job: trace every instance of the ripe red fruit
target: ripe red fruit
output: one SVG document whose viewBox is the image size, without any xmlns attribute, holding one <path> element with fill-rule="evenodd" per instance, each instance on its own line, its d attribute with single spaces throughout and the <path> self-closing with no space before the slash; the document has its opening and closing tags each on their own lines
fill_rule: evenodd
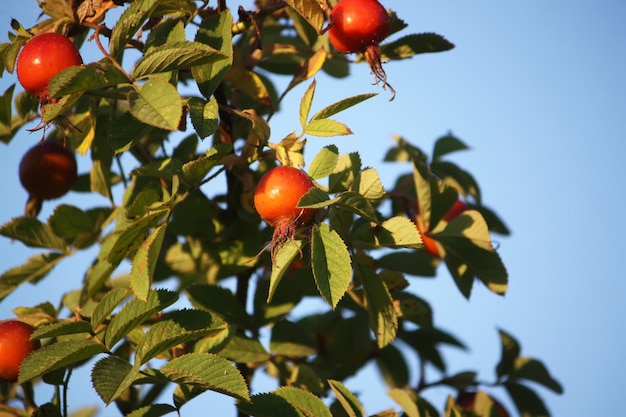
<svg viewBox="0 0 626 417">
<path fill-rule="evenodd" d="M 38 97 L 43 101 L 48 100 L 48 83 L 53 77 L 62 70 L 69 67 L 83 64 L 82 57 L 72 42 L 64 36 L 56 33 L 43 33 L 34 37 L 27 42 L 22 49 L 17 59 L 16 68 L 18 79 L 23 88 L 32 95 Z"/>
<path fill-rule="evenodd" d="M 340 0 L 331 12 L 332 25 L 329 30 L 329 38 L 331 43 L 338 51 L 346 53 L 360 52 L 364 52 L 369 45 L 377 45 L 390 33 L 390 19 L 384 7 L 376 0 Z"/>
<path fill-rule="evenodd" d="M 31 341 L 30 337 L 34 330 L 34 328 L 28 324 L 18 320 L 6 320 L 0 322 L 0 380 L 10 382 L 14 382 L 18 379 L 19 369 L 23 360 L 33 351 L 40 347 L 40 341 Z"/>
<path fill-rule="evenodd" d="M 315 186 L 312 180 L 304 172 L 299 169 L 287 166 L 279 166 L 269 170 L 261 179 L 256 188 L 254 196 L 254 205 L 261 218 L 269 225 L 275 228 L 272 241 L 272 259 L 280 247 L 286 242 L 293 239 L 297 228 L 307 225 L 312 219 L 315 213 L 315 209 L 305 209 L 297 208 L 300 198 L 308 191 Z"/>
<path fill-rule="evenodd" d="M 34 207 L 27 206 L 27 214 L 33 216 L 38 214 L 42 201 L 61 197 L 69 191 L 77 177 L 77 164 L 73 153 L 59 142 L 52 140 L 47 140 L 34 146 L 25 153 L 19 165 L 19 178 L 22 185 L 29 194 L 29 203 L 34 202 Z"/>
<path fill-rule="evenodd" d="M 386 74 L 382 67 L 379 43 L 389 35 L 391 28 L 390 18 L 384 7 L 376 0 L 340 0 L 331 11 L 328 33 L 330 42 L 338 51 L 346 53 L 360 52 L 364 54 L 377 83 L 382 82 L 384 88 L 388 87 L 393 94 L 391 100 L 395 97 L 395 90 L 388 84 Z"/>
</svg>

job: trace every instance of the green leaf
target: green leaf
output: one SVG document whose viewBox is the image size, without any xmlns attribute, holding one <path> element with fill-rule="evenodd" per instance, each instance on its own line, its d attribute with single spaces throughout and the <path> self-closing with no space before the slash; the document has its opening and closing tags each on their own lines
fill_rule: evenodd
<svg viewBox="0 0 626 417">
<path fill-rule="evenodd" d="M 330 229 L 327 224 L 322 223 L 313 227 L 311 239 L 311 258 L 313 274 L 319 291 L 322 296 L 331 306 L 334 309 L 347 290 L 351 280 L 352 274 L 351 258 L 347 248 L 344 242 L 336 231 Z"/>
<path fill-rule="evenodd" d="M 392 295 L 398 306 L 398 315 L 403 319 L 414 323 L 420 326 L 424 327 L 433 325 L 433 311 L 429 304 L 423 299 L 411 293 L 405 292 L 394 292 Z"/>
<path fill-rule="evenodd" d="M 334 393 L 337 399 L 342 406 L 348 417 L 365 417 L 365 411 L 362 405 L 354 394 L 344 385 L 339 381 L 329 379 L 327 382 Z"/>
<path fill-rule="evenodd" d="M 382 229 L 378 234 L 379 244 L 382 246 L 394 248 L 404 247 L 409 248 L 420 248 L 423 246 L 421 237 L 414 223 L 405 217 L 401 216 L 394 216 L 381 224 Z"/>
<path fill-rule="evenodd" d="M 258 340 L 249 338 L 242 335 L 235 334 L 229 341 L 223 349 L 219 351 L 219 355 L 238 363 L 264 363 L 270 360 L 271 356 Z"/>
<path fill-rule="evenodd" d="M 338 158 L 338 148 L 334 145 L 328 145 L 321 149 L 311 162 L 308 171 L 308 175 L 312 178 L 316 180 L 326 177 L 332 173 L 337 162 Z"/>
<path fill-rule="evenodd" d="M 432 277 L 436 276 L 436 268 L 439 262 L 435 257 L 431 256 L 422 250 L 415 250 L 413 251 L 394 251 L 385 255 L 378 259 L 378 265 L 379 267 L 416 276 L 428 277 Z"/>
<path fill-rule="evenodd" d="M 250 402 L 241 402 L 237 404 L 238 410 L 248 415 L 258 417 L 307 417 L 296 408 L 296 406 L 286 399 L 274 393 L 263 393 L 252 396 Z"/>
<path fill-rule="evenodd" d="M 108 60 L 103 60 L 85 65 L 68 67 L 57 74 L 51 79 L 48 85 L 48 90 L 51 97 L 59 97 L 121 84 L 131 84 L 127 76 Z"/>
<path fill-rule="evenodd" d="M 146 302 L 134 299 L 125 304 L 116 316 L 113 317 L 107 329 L 106 334 L 104 339 L 107 346 L 111 348 L 120 340 L 128 334 L 131 330 L 151 316 L 157 313 L 177 301 L 179 295 L 175 292 L 161 289 L 151 291 Z"/>
<path fill-rule="evenodd" d="M 391 397 L 402 409 L 406 414 L 407 417 L 420 417 L 420 413 L 417 405 L 406 391 L 396 388 L 394 388 L 388 392 L 389 397 Z"/>
<path fill-rule="evenodd" d="M 541 398 L 537 395 L 535 391 L 524 385 L 512 382 L 506 382 L 504 386 L 519 412 L 523 416 L 550 416 L 550 414 Z"/>
<path fill-rule="evenodd" d="M 134 222 L 121 232 L 117 238 L 107 257 L 108 261 L 112 264 L 117 265 L 127 256 L 135 251 L 139 245 L 143 242 L 150 229 L 155 226 L 164 215 L 165 211 L 155 211 Z"/>
<path fill-rule="evenodd" d="M 324 108 L 316 113 L 311 119 L 311 121 L 328 119 L 330 117 L 338 113 L 356 105 L 368 99 L 377 95 L 377 93 L 370 93 L 368 94 L 364 94 L 358 95 L 343 99 Z"/>
<path fill-rule="evenodd" d="M 313 120 L 309 123 L 308 123 L 304 129 L 304 133 L 309 135 L 321 137 L 328 137 L 349 135 L 353 133 L 347 126 L 340 122 L 330 119 L 320 119 L 316 120 Z"/>
<path fill-rule="evenodd" d="M 126 45 L 133 37 L 150 16 L 157 6 L 160 0 L 138 0 L 132 2 L 128 8 L 124 11 L 113 28 L 109 43 L 110 54 L 115 58 L 122 52 Z"/>
<path fill-rule="evenodd" d="M 85 333 L 89 333 L 92 331 L 92 327 L 89 322 L 72 320 L 66 320 L 59 322 L 42 326 L 36 329 L 31 335 L 31 340 L 56 337 L 65 335 Z"/>
<path fill-rule="evenodd" d="M 219 316 L 227 322 L 232 325 L 243 328 L 248 328 L 251 324 L 251 318 L 234 294 L 229 289 L 220 287 L 215 285 L 195 285 L 187 289 L 187 294 L 191 303 L 194 307 L 208 310 Z"/>
<path fill-rule="evenodd" d="M 309 392 L 302 389 L 291 387 L 280 387 L 273 393 L 285 399 L 295 406 L 298 410 L 308 417 L 332 417 L 330 411 L 322 400 Z"/>
<path fill-rule="evenodd" d="M 191 121 L 199 137 L 203 139 L 215 133 L 218 127 L 218 104 L 214 96 L 208 102 L 198 97 L 191 97 L 189 100 L 189 109 Z"/>
<path fill-rule="evenodd" d="M 0 301 L 3 299 L 20 285 L 25 282 L 30 282 L 35 283 L 43 278 L 65 257 L 58 253 L 43 253 L 30 257 L 24 264 L 11 268 L 0 275 Z"/>
<path fill-rule="evenodd" d="M 177 410 L 176 408 L 168 404 L 152 404 L 134 410 L 130 413 L 125 416 L 128 417 L 160 417 L 171 413 L 175 413 Z"/>
<path fill-rule="evenodd" d="M 164 366 L 160 371 L 172 381 L 178 384 L 191 385 L 194 389 L 203 391 L 212 390 L 241 400 L 248 401 L 250 400 L 249 390 L 242 376 L 236 368 L 228 360 L 212 354 L 206 353 L 191 353 L 173 359 Z"/>
<path fill-rule="evenodd" d="M 159 256 L 167 228 L 167 223 L 163 223 L 154 229 L 146 239 L 142 242 L 133 258 L 131 271 L 130 282 L 131 287 L 135 295 L 139 300 L 146 301 L 150 290 Z"/>
<path fill-rule="evenodd" d="M 381 45 L 381 59 L 383 62 L 389 60 L 396 60 L 409 58 L 417 54 L 437 52 L 443 52 L 451 49 L 455 46 L 440 35 L 433 33 L 423 33 L 421 34 L 413 34 L 405 36 L 395 41 Z"/>
<path fill-rule="evenodd" d="M 378 201 L 386 196 L 386 192 L 383 186 L 377 171 L 372 168 L 366 168 L 358 175 L 353 186 L 353 190 L 357 191 L 359 194 L 372 201 Z"/>
<path fill-rule="evenodd" d="M 52 344 L 44 346 L 32 352 L 29 356 L 25 358 L 20 367 L 19 384 L 32 380 L 45 374 L 64 367 L 90 358 L 106 351 L 106 347 L 92 339 L 86 340 L 71 340 Z"/>
<path fill-rule="evenodd" d="M 394 388 L 403 388 L 408 386 L 410 377 L 408 365 L 401 351 L 393 344 L 388 344 L 385 348 L 381 349 L 376 357 L 376 363 L 383 378 L 389 387 Z"/>
<path fill-rule="evenodd" d="M 228 58 L 199 66 L 192 67 L 192 75 L 197 84 L 202 95 L 207 98 L 211 97 L 219 84 L 225 77 L 232 65 L 232 34 L 231 30 L 233 22 L 233 18 L 228 9 L 216 15 L 207 17 L 203 19 L 195 38 L 195 41 L 208 45 L 217 50 Z"/>
<path fill-rule="evenodd" d="M 115 288 L 106 293 L 94 309 L 91 319 L 91 324 L 94 329 L 104 322 L 124 299 L 125 299 L 131 294 L 130 290 L 123 288 Z"/>
<path fill-rule="evenodd" d="M 439 159 L 443 156 L 455 152 L 469 149 L 469 147 L 458 138 L 451 134 L 447 134 L 437 139 L 434 146 L 432 157 L 433 162 L 434 161 Z"/>
<path fill-rule="evenodd" d="M 10 129 L 12 122 L 12 102 L 15 84 L 13 84 L 7 88 L 0 98 L 0 124 L 6 128 Z"/>
<path fill-rule="evenodd" d="M 371 266 L 355 263 L 355 273 L 362 279 L 364 294 L 367 301 L 367 309 L 369 317 L 370 325 L 374 331 L 378 346 L 381 350 L 395 339 L 398 326 L 398 319 L 393 305 L 393 301 L 389 292 L 382 279 L 376 274 Z"/>
<path fill-rule="evenodd" d="M 268 292 L 267 302 L 270 303 L 276 291 L 278 285 L 291 263 L 295 258 L 301 252 L 303 244 L 302 240 L 294 240 L 285 243 L 279 247 L 275 255 L 275 256 L 270 277 L 270 284 Z"/>
<path fill-rule="evenodd" d="M 318 2 L 314 1 L 290 0 L 286 0 L 286 3 L 290 6 L 299 14 L 319 33 L 322 29 L 323 23 L 324 25 L 325 16 L 323 11 L 320 7 Z"/>
<path fill-rule="evenodd" d="M 79 208 L 71 205 L 62 204 L 56 207 L 52 215 L 48 220 L 48 223 L 55 234 L 60 237 L 67 239 L 72 239 L 82 234 L 87 234 L 93 231 L 94 224 L 90 216 Z"/>
<path fill-rule="evenodd" d="M 308 356 L 315 355 L 317 351 L 315 344 L 310 335 L 304 331 L 300 325 L 286 320 L 282 320 L 273 325 L 270 343 L 270 350 L 273 354 L 282 355 L 290 357 L 301 356 Z"/>
<path fill-rule="evenodd" d="M 74 93 L 62 97 L 57 101 L 51 101 L 41 106 L 41 113 L 43 122 L 50 122 L 54 121 L 57 117 L 62 116 L 71 109 L 78 100 L 81 97 L 82 93 Z"/>
<path fill-rule="evenodd" d="M 315 92 L 316 85 L 316 81 L 314 79 L 305 92 L 300 102 L 299 115 L 300 124 L 302 128 L 306 130 L 307 122 L 313 100 Z"/>
<path fill-rule="evenodd" d="M 502 261 L 492 245 L 488 230 L 487 224 L 479 213 L 473 210 L 467 210 L 448 224 L 442 232 L 430 234 L 445 247 L 445 260 L 451 273 L 456 280 L 460 280 L 467 276 L 476 276 L 493 292 L 500 295 L 504 295 L 508 286 L 508 273 Z M 465 296 L 470 296 L 462 291 Z"/>
<path fill-rule="evenodd" d="M 227 324 L 217 317 L 208 312 L 199 310 L 178 310 L 169 313 L 152 325 L 141 341 L 138 344 L 136 350 L 136 359 L 140 364 L 144 364 L 161 353 L 179 344 L 213 334 L 219 333 L 227 327 Z"/>
<path fill-rule="evenodd" d="M 133 79 L 139 79 L 152 74 L 204 65 L 220 60 L 226 59 L 227 56 L 211 47 L 202 43 L 197 42 L 185 41 L 186 42 L 169 43 L 153 48 L 142 57 L 136 65 L 132 73 Z"/>
<path fill-rule="evenodd" d="M 514 364 L 514 369 L 509 374 L 509 379 L 524 379 L 535 382 L 542 385 L 558 394 L 563 394 L 563 388 L 561 384 L 552 377 L 546 367 L 541 361 L 528 357 L 517 357 Z"/>
<path fill-rule="evenodd" d="M 18 240 L 30 247 L 36 247 L 54 249 L 64 252 L 68 249 L 67 244 L 65 240 L 55 235 L 52 229 L 47 225 L 34 218 L 26 216 L 21 216 L 10 221 L 0 226 L 0 234 L 8 238 Z"/>
<path fill-rule="evenodd" d="M 501 343 L 502 351 L 500 360 L 496 367 L 496 374 L 499 379 L 513 370 L 516 359 L 520 356 L 521 348 L 519 343 L 512 335 L 501 329 L 500 328 L 499 333 Z"/>
<path fill-rule="evenodd" d="M 302 196 L 299 201 L 297 207 L 300 208 L 321 208 L 329 206 L 339 201 L 339 196 L 332 199 L 329 198 L 328 194 L 319 188 L 313 187 Z"/>
<path fill-rule="evenodd" d="M 359 154 L 355 152 L 347 154 L 341 155 L 338 159 L 333 171 L 329 177 L 329 192 L 333 193 L 345 191 L 349 190 L 361 170 L 361 160 Z"/>
<path fill-rule="evenodd" d="M 177 130 L 182 116 L 182 101 L 175 87 L 162 78 L 149 79 L 140 89 L 139 92 L 133 91 L 129 92 L 130 113 L 138 120 L 148 125 L 161 129 L 172 131 Z"/>
<path fill-rule="evenodd" d="M 369 200 L 360 194 L 348 191 L 339 194 L 337 199 L 332 201 L 338 205 L 354 213 L 371 222 L 379 223 L 379 220 L 376 211 Z"/>
<path fill-rule="evenodd" d="M 139 376 L 139 366 L 133 366 L 127 361 L 116 356 L 107 356 L 98 361 L 93 367 L 91 377 L 93 386 L 97 393 L 106 405 L 108 405 L 122 395 Z"/>
</svg>

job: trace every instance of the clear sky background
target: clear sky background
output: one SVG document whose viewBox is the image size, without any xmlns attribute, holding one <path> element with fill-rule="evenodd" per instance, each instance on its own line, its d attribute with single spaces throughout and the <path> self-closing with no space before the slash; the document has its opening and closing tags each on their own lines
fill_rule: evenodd
<svg viewBox="0 0 626 417">
<path fill-rule="evenodd" d="M 625 175 L 622 168 L 626 149 L 626 2 L 619 0 L 592 1 L 444 2 L 389 0 L 383 2 L 411 26 L 400 33 L 439 32 L 457 46 L 445 53 L 420 56 L 384 66 L 397 94 L 395 101 L 389 103 L 387 92 L 335 117 L 355 131 L 353 136 L 328 140 L 311 138 L 305 157 L 309 162 L 319 147 L 335 142 L 342 153 L 359 151 L 365 164 L 378 168 L 386 186 L 391 187 L 396 176 L 409 170 L 410 166 L 382 164 L 382 155 L 392 144 L 389 135 L 398 134 L 430 153 L 435 139 L 450 130 L 473 149 L 455 155 L 453 160 L 474 174 L 481 185 L 485 204 L 497 211 L 514 233 L 508 238 L 497 237 L 500 253 L 510 273 L 509 293 L 502 299 L 477 286 L 469 303 L 460 295 L 443 267 L 437 280 L 414 279 L 412 289 L 433 304 L 436 324 L 458 336 L 471 349 L 467 352 L 445 350 L 450 372 L 478 369 L 482 380 L 492 380 L 500 352 L 498 327 L 512 333 L 522 343 L 522 354 L 541 359 L 566 390 L 562 396 L 537 388 L 554 416 L 580 417 L 606 415 L 622 409 L 623 377 L 626 372 L 623 299 L 626 288 L 622 265 L 626 224 L 622 211 Z M 24 286 L 0 303 L 0 317 L 12 316 L 12 308 L 58 299 L 63 289 L 79 287 L 83 273 L 95 252 L 65 262 L 37 286 Z M 17 167 L 23 152 L 41 137 L 22 130 L 9 146 L 0 145 L 0 172 L 4 180 L 0 219 L 2 223 L 22 213 L 26 196 L 17 179 Z M 347 82 L 320 76 L 313 111 L 346 96 L 376 91 L 366 65 L 352 66 L 354 76 Z M 394 402 L 379 392 L 372 367 L 347 382 L 351 389 L 368 394 L 361 398 L 370 414 L 392 407 Z M 37 7 L 34 0 L 5 2 L 0 9 L 1 41 L 5 42 L 11 16 L 29 28 L 35 23 Z M 273 141 L 298 128 L 296 107 L 306 86 L 291 91 L 281 113 L 272 120 Z M 206 415 L 208 406 L 214 415 L 234 415 L 230 398 L 207 393 L 182 408 L 182 416 Z M 75 372 L 78 380 L 69 386 L 72 408 L 99 403 L 88 382 L 89 368 Z M 23 262 L 36 251 L 0 238 L 0 272 Z M 88 200 L 72 192 L 60 201 L 88 208 L 106 201 Z M 449 390 L 438 389 L 424 395 L 442 407 Z M 16 81 L 15 75 L 5 74 L 0 81 L 0 92 Z M 254 387 L 256 391 L 274 389 L 261 378 Z M 117 408 L 102 410 L 100 416 L 118 416 Z M 45 220 L 55 204 L 47 203 L 40 217 Z M 88 170 L 88 157 L 79 159 L 80 172 Z M 251 1 L 230 1 L 228 5 L 248 7 Z M 509 404 L 504 392 L 495 390 L 494 394 Z M 101 57 L 84 52 L 85 61 Z"/>
</svg>

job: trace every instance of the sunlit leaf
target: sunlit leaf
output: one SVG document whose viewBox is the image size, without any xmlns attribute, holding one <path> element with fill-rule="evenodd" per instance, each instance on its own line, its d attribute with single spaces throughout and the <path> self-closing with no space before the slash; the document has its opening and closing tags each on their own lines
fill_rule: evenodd
<svg viewBox="0 0 626 417">
<path fill-rule="evenodd" d="M 36 247 L 54 249 L 63 252 L 69 248 L 65 240 L 55 235 L 50 226 L 41 222 L 35 218 L 27 216 L 23 216 L 15 218 L 8 222 L 0 226 L 0 234 L 8 238 L 18 240 L 30 247 Z"/>
<path fill-rule="evenodd" d="M 420 413 L 416 404 L 411 397 L 407 392 L 398 388 L 395 388 L 388 392 L 388 394 L 402 409 L 406 414 L 407 417 L 420 417 Z"/>
<path fill-rule="evenodd" d="M 148 295 L 153 279 L 157 263 L 167 226 L 167 223 L 163 223 L 155 228 L 141 244 L 138 248 L 136 253 L 133 259 L 130 280 L 131 287 L 136 297 L 143 301 L 147 301 Z"/>
<path fill-rule="evenodd" d="M 321 149 L 311 162 L 309 166 L 308 173 L 310 177 L 316 180 L 326 177 L 332 173 L 337 162 L 338 158 L 338 148 L 334 145 L 328 145 Z"/>
<path fill-rule="evenodd" d="M 345 293 L 350 283 L 352 275 L 352 269 L 350 255 L 345 244 L 339 235 L 326 224 L 322 223 L 313 228 L 311 240 L 311 258 L 313 274 L 319 291 L 323 298 L 334 308 Z"/>
<path fill-rule="evenodd" d="M 136 326 L 140 324 L 146 319 L 164 309 L 175 302 L 178 298 L 178 294 L 174 292 L 166 290 L 155 290 L 150 292 L 147 302 L 136 299 L 130 301 L 122 307 L 118 314 L 114 316 L 108 326 L 104 340 L 107 346 L 112 347 L 120 340 L 124 337 Z"/>
<path fill-rule="evenodd" d="M 149 79 L 140 89 L 139 92 L 131 91 L 129 94 L 130 112 L 135 118 L 148 125 L 161 129 L 172 131 L 177 131 L 182 114 L 182 101 L 175 87 L 162 78 Z"/>
<path fill-rule="evenodd" d="M 186 42 L 169 43 L 152 49 L 145 54 L 137 63 L 132 73 L 133 79 L 139 79 L 151 74 L 158 73 L 187 68 L 203 65 L 225 59 L 225 55 L 209 46 L 198 42 L 184 41 Z"/>
<path fill-rule="evenodd" d="M 333 380 L 328 380 L 328 383 L 334 394 L 346 413 L 348 417 L 364 417 L 366 414 L 362 405 L 358 399 L 344 384 L 339 381 Z"/>
<path fill-rule="evenodd" d="M 195 37 L 195 41 L 205 44 L 220 52 L 228 58 L 192 68 L 193 77 L 200 91 L 205 98 L 211 97 L 219 84 L 225 77 L 232 65 L 232 35 L 231 28 L 234 21 L 229 9 L 227 9 L 218 14 L 204 18 Z"/>
<path fill-rule="evenodd" d="M 164 366 L 160 371 L 175 383 L 192 386 L 196 389 L 201 391 L 212 390 L 247 402 L 250 398 L 248 388 L 242 376 L 229 360 L 207 353 L 191 353 L 173 359 Z"/>
<path fill-rule="evenodd" d="M 133 2 L 122 14 L 113 28 L 109 43 L 110 53 L 114 58 L 124 49 L 126 45 L 132 38 L 146 21 L 155 9 L 159 2 L 158 0 L 138 0 Z"/>
</svg>

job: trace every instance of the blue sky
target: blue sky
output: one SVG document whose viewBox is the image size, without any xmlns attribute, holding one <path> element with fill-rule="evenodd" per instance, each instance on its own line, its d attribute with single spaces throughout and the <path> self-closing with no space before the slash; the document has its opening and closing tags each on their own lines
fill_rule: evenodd
<svg viewBox="0 0 626 417">
<path fill-rule="evenodd" d="M 468 344 L 470 352 L 446 351 L 450 371 L 478 369 L 483 379 L 490 380 L 500 352 L 497 329 L 503 328 L 521 340 L 523 354 L 542 359 L 566 390 L 562 397 L 538 388 L 554 416 L 604 415 L 621 408 L 622 376 L 626 371 L 626 339 L 621 334 L 624 311 L 621 300 L 626 289 L 621 264 L 626 223 L 621 212 L 625 177 L 622 168 L 626 134 L 626 28 L 623 23 L 626 3 L 620 1 L 576 2 L 557 0 L 550 2 L 437 2 L 388 0 L 384 2 L 411 26 L 402 33 L 438 32 L 457 45 L 454 50 L 440 54 L 426 55 L 385 65 L 389 80 L 398 93 L 391 103 L 386 92 L 335 117 L 353 129 L 354 136 L 329 140 L 311 139 L 305 157 L 309 161 L 319 147 L 335 142 L 342 153 L 359 151 L 365 164 L 378 168 L 385 184 L 390 188 L 396 175 L 407 172 L 409 166 L 384 164 L 381 160 L 393 134 L 401 135 L 429 153 L 436 138 L 451 130 L 472 148 L 454 156 L 454 160 L 477 176 L 486 204 L 500 213 L 514 233 L 508 238 L 497 237 L 500 253 L 510 273 L 509 293 L 502 299 L 477 286 L 469 303 L 461 297 L 443 268 L 437 280 L 414 280 L 412 288 L 434 306 L 436 323 Z M 25 286 L 0 303 L 0 317 L 10 316 L 15 306 L 32 305 L 52 297 L 62 288 L 77 287 L 93 253 L 65 263 L 38 286 Z M 22 213 L 26 195 L 16 178 L 20 155 L 40 137 L 22 131 L 9 146 L 0 147 L 5 200 L 0 209 L 0 223 Z M 366 66 L 358 65 L 349 82 L 319 76 L 313 111 L 344 97 L 377 90 Z M 301 86 L 290 93 L 281 113 L 271 120 L 273 140 L 297 129 L 297 105 L 305 87 Z M 374 371 L 370 369 L 348 382 L 349 387 L 369 394 L 362 399 L 370 415 L 394 405 L 385 395 L 369 395 Z M 34 2 L 9 2 L 0 9 L 0 19 L 8 30 L 10 17 L 17 17 L 27 28 L 35 23 Z M 36 253 L 6 239 L 0 239 L 0 272 Z M 209 394 L 182 408 L 183 415 L 193 415 L 211 400 L 212 408 L 230 410 L 232 401 Z M 76 406 L 97 402 L 88 383 L 75 385 L 69 395 Z M 102 204 L 71 194 L 60 201 L 79 205 Z M 425 394 L 440 404 L 450 391 L 440 390 Z M 17 79 L 6 72 L 0 82 L 1 92 Z M 89 168 L 86 156 L 78 162 L 83 172 Z M 44 220 L 55 204 L 48 203 L 41 216 Z M 261 380 L 255 389 L 272 389 Z M 78 372 L 77 377 L 86 379 L 89 369 Z M 100 414 L 106 416 L 118 414 L 114 408 Z M 232 7 L 249 2 L 229 2 Z M 506 400 L 502 392 L 494 391 L 495 395 Z"/>
</svg>

